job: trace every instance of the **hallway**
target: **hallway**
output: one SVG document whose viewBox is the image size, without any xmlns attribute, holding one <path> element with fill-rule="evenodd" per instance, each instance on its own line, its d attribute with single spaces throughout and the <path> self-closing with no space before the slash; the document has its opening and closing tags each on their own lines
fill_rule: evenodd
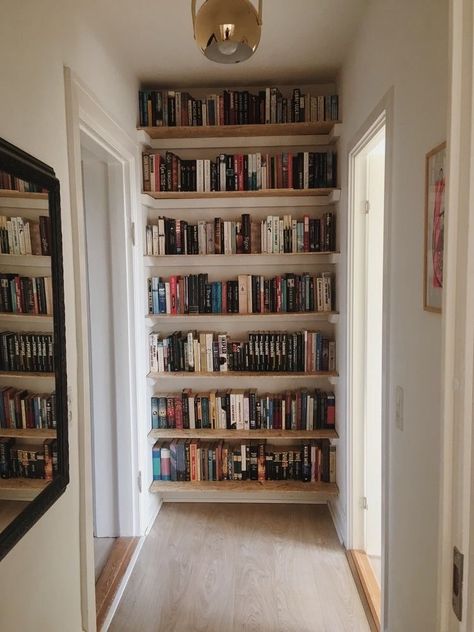
<svg viewBox="0 0 474 632">
<path fill-rule="evenodd" d="M 213 504 L 172 503 L 164 504 L 152 529 L 146 540 L 110 628 L 111 632 L 189 632 L 193 631 L 222 632 L 254 631 L 259 632 L 369 632 L 369 627 L 343 549 L 340 545 L 327 507 L 322 505 L 246 504 Z"/>
</svg>

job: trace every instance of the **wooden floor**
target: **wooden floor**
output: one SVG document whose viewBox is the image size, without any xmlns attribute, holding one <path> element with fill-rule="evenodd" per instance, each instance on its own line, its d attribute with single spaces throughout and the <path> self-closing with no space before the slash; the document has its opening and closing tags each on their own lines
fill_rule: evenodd
<svg viewBox="0 0 474 632">
<path fill-rule="evenodd" d="M 151 531 L 146 539 L 115 616 L 109 629 L 113 632 L 205 632 L 369 632 L 369 627 L 344 552 L 339 542 L 326 505 L 218 504 L 169 503 L 163 506 Z"/>
</svg>

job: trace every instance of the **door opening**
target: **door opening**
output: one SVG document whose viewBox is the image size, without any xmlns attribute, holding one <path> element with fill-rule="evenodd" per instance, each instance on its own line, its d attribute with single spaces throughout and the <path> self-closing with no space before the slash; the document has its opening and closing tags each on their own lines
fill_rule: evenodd
<svg viewBox="0 0 474 632">
<path fill-rule="evenodd" d="M 376 625 L 380 630 L 383 575 L 383 526 L 382 522 L 383 492 L 382 442 L 384 411 L 384 290 L 385 178 L 386 134 L 385 113 L 367 131 L 349 155 L 350 184 L 349 189 L 349 342 L 349 452 L 351 486 L 349 533 L 348 547 Z"/>
<path fill-rule="evenodd" d="M 136 544 L 133 519 L 133 494 L 129 493 L 132 483 L 132 444 L 130 440 L 133 424 L 131 410 L 133 381 L 129 379 L 132 372 L 130 361 L 130 329 L 127 317 L 127 294 L 130 289 L 127 279 L 126 253 L 129 237 L 124 204 L 124 171 L 120 160 L 86 135 L 81 134 L 81 157 L 84 209 L 86 274 L 87 284 L 87 320 L 89 351 L 90 416 L 91 437 L 93 546 L 96 587 L 96 606 L 98 627 L 102 624 L 114 595 L 111 586 L 118 583 L 117 569 L 124 571 Z"/>
</svg>

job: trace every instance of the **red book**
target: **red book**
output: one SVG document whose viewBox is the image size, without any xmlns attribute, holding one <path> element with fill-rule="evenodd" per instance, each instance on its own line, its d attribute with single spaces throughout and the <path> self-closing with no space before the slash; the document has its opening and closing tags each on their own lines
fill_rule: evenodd
<svg viewBox="0 0 474 632">
<path fill-rule="evenodd" d="M 328 394 L 327 401 L 326 420 L 326 424 L 332 426 L 336 425 L 335 424 L 335 399 L 334 394 Z"/>
<path fill-rule="evenodd" d="M 171 276 L 170 279 L 170 288 L 171 310 L 171 314 L 176 314 L 178 313 L 177 306 L 177 277 L 175 276 Z"/>
<path fill-rule="evenodd" d="M 176 429 L 183 429 L 183 416 L 182 399 L 178 397 L 174 399 L 175 425 Z"/>
<path fill-rule="evenodd" d="M 292 396 L 290 391 L 285 392 L 285 415 L 286 419 L 282 422 L 283 429 L 287 430 L 291 430 L 291 412 Z M 289 421 L 289 423 L 286 422 L 287 418 Z"/>
<path fill-rule="evenodd" d="M 167 427 L 170 428 L 175 428 L 175 398 L 171 396 L 166 397 L 167 403 Z"/>
<path fill-rule="evenodd" d="M 221 290 L 222 288 L 221 295 L 221 302 L 222 306 L 221 309 L 221 313 L 227 313 L 227 282 L 223 281 L 221 284 Z"/>
</svg>

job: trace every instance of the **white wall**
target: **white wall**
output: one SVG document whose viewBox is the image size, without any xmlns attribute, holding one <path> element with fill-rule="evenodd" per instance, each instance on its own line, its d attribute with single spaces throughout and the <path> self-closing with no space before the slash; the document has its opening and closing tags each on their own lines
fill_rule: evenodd
<svg viewBox="0 0 474 632">
<path fill-rule="evenodd" d="M 75 397 L 76 357 L 74 334 L 74 298 L 64 94 L 63 65 L 68 65 L 96 95 L 101 103 L 134 139 L 136 119 L 136 92 L 139 84 L 120 62 L 116 52 L 107 50 L 82 18 L 71 0 L 14 1 L 3 0 L 0 24 L 0 82 L 1 88 L 0 111 L 0 136 L 26 150 L 52 166 L 61 182 L 61 197 L 65 277 L 68 380 L 70 393 Z M 0 567 L 0 629 L 4 632 L 34 629 L 56 632 L 75 632 L 81 630 L 79 561 L 79 509 L 77 415 L 73 405 L 70 426 L 70 468 L 71 482 L 66 492 L 3 560 Z"/>
<path fill-rule="evenodd" d="M 339 84 L 342 103 L 343 135 L 340 144 L 340 181 L 347 190 L 347 153 L 350 143 L 371 112 L 390 88 L 394 86 L 394 133 L 392 182 L 391 253 L 390 297 L 390 429 L 389 434 L 390 468 L 389 519 L 388 631 L 393 632 L 431 632 L 436 629 L 435 621 L 440 452 L 441 316 L 423 311 L 424 178 L 425 153 L 446 138 L 448 87 L 448 0 L 374 0 L 368 3 L 368 10 L 344 65 Z M 393 399 L 396 384 L 404 388 L 405 423 L 403 432 L 395 428 Z M 345 251 L 347 196 L 345 192 L 341 206 L 341 245 Z M 344 520 L 344 489 L 336 512 L 343 526 Z M 345 314 L 345 296 L 340 292 L 341 310 Z M 341 322 L 341 336 L 346 325 Z"/>
</svg>

